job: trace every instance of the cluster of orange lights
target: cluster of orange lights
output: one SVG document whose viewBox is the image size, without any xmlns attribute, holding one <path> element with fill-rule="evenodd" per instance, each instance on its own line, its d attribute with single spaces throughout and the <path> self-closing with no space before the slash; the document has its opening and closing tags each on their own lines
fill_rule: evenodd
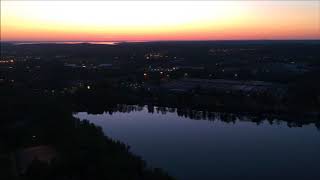
<svg viewBox="0 0 320 180">
<path fill-rule="evenodd" d="M 0 60 L 0 64 L 10 64 L 14 63 L 14 60 Z"/>
</svg>

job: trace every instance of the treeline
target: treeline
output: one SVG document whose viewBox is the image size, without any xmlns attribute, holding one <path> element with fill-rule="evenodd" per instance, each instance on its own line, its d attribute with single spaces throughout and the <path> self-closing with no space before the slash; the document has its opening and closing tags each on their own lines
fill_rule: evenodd
<svg viewBox="0 0 320 180">
<path fill-rule="evenodd" d="M 117 87 L 111 87 L 91 86 L 90 90 L 83 88 L 68 96 L 71 102 L 74 102 L 75 111 L 85 111 L 93 113 L 100 113 L 104 112 L 106 107 L 116 104 L 148 104 L 161 107 L 188 108 L 205 110 L 211 112 L 221 112 L 242 113 L 251 112 L 257 114 L 265 113 L 274 114 L 292 114 L 293 117 L 296 116 L 308 114 L 316 114 L 320 112 L 320 94 L 319 96 L 320 86 L 315 83 L 312 85 L 304 80 L 304 83 L 291 85 L 294 86 L 282 96 L 278 96 L 268 93 L 244 94 L 246 93 L 220 92 L 209 92 L 196 89 L 186 92 L 177 93 L 164 90 L 149 90 L 142 88 L 132 89 Z"/>
<path fill-rule="evenodd" d="M 99 114 L 106 113 L 111 115 L 115 113 L 124 113 L 137 112 L 145 110 L 149 113 L 165 114 L 170 113 L 174 113 L 181 117 L 188 118 L 194 120 L 220 121 L 228 123 L 235 123 L 238 121 L 246 121 L 254 123 L 258 125 L 262 124 L 263 122 L 267 122 L 270 124 L 285 122 L 288 127 L 301 127 L 304 125 L 314 124 L 320 131 L 320 114 L 315 113 L 313 114 L 289 114 L 285 113 L 281 114 L 269 113 L 240 112 L 218 112 L 210 111 L 205 108 L 179 108 L 171 106 L 172 107 L 157 106 L 150 104 L 146 105 L 142 104 L 138 105 L 120 104 L 115 104 L 109 105 L 106 104 L 103 111 L 98 112 L 91 107 L 87 107 L 84 109 L 79 109 L 79 111 L 85 111 L 91 114 Z"/>
</svg>

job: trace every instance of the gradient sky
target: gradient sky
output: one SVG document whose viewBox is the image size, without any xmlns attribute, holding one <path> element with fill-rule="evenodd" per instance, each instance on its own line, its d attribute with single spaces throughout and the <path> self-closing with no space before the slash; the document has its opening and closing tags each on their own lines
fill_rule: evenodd
<svg viewBox="0 0 320 180">
<path fill-rule="evenodd" d="M 250 39 L 320 39 L 320 1 L 197 1 L 117 1 L 13 1 L 1 1 L 1 41 L 139 41 L 162 40 L 227 40 Z"/>
</svg>

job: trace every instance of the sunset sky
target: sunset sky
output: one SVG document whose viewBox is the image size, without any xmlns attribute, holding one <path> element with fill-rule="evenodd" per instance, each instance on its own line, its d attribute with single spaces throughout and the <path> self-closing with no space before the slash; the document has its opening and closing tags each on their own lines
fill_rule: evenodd
<svg viewBox="0 0 320 180">
<path fill-rule="evenodd" d="M 1 41 L 146 41 L 169 40 L 227 40 L 250 39 L 320 39 L 320 1 L 197 1 L 103 1 L 1 1 Z"/>
</svg>

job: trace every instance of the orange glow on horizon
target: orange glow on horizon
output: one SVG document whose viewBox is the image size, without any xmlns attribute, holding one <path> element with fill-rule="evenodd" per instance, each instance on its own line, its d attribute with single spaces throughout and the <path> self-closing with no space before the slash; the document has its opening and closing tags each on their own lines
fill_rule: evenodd
<svg viewBox="0 0 320 180">
<path fill-rule="evenodd" d="M 319 1 L 204 1 L 127 1 L 103 1 L 1 1 L 1 41 L 144 41 L 167 40 L 205 40 L 260 39 L 320 39 L 320 5 Z"/>
</svg>

